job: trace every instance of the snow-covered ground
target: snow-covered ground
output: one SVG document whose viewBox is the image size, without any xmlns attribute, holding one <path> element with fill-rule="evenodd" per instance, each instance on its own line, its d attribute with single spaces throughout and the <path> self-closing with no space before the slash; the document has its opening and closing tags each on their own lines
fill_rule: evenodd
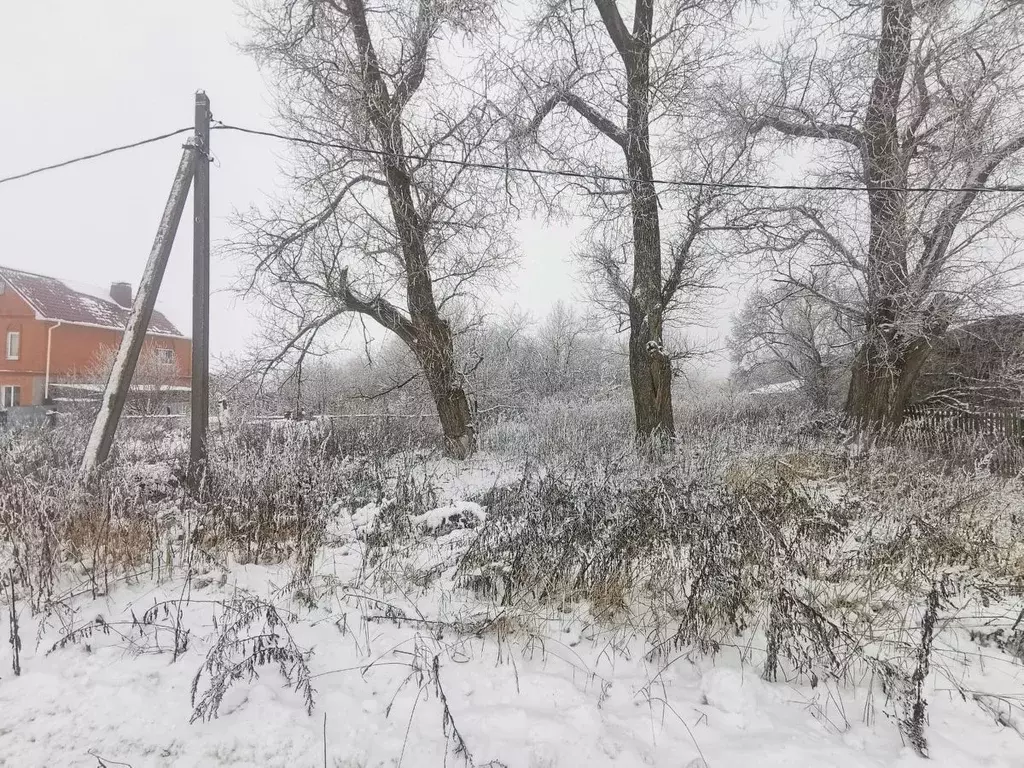
<svg viewBox="0 0 1024 768">
<path fill-rule="evenodd" d="M 643 634 L 590 624 L 584 611 L 551 612 L 524 620 L 452 586 L 449 571 L 465 545 L 485 509 L 458 496 L 466 487 L 487 488 L 486 472 L 478 467 L 450 489 L 442 507 L 418 520 L 423 545 L 406 563 L 368 564 L 355 534 L 373 520 L 376 506 L 343 513 L 330 530 L 302 599 L 296 595 L 292 565 L 262 566 L 235 564 L 154 582 L 147 578 L 114 584 L 106 596 L 79 595 L 44 620 L 19 607 L 22 675 L 13 676 L 10 644 L 0 650 L 0 765 L 21 768 L 60 766 L 324 766 L 352 768 L 460 765 L 546 768 L 586 766 L 899 768 L 929 764 L 903 743 L 898 729 L 886 718 L 883 694 L 860 688 L 763 682 L 743 646 L 710 658 L 684 649 L 666 658 L 649 659 Z M 970 700 L 966 700 L 937 672 L 927 681 L 931 764 L 953 768 L 1019 768 L 1024 765 L 1024 737 Z M 287 633 L 308 656 L 313 712 L 274 664 L 261 666 L 253 679 L 239 666 L 212 719 L 192 721 L 194 679 L 205 664 L 228 675 L 254 648 L 248 637 L 265 636 L 264 651 L 287 644 Z M 943 647 L 960 665 L 960 685 L 1005 696 L 1006 718 L 1022 723 L 1007 702 L 1024 702 L 1024 668 L 994 648 L 966 644 L 957 651 L 953 634 Z M 254 609 L 255 619 L 239 625 L 235 647 L 216 643 L 244 607 Z M 206 672 L 194 684 L 197 704 L 212 687 Z M 429 584 L 415 578 L 415 569 L 442 574 Z M 267 626 L 267 605 L 288 628 Z M 61 645 L 57 642 L 88 626 L 93 629 Z M 10 623 L 2 617 L 4 640 Z"/>
<path fill-rule="evenodd" d="M 727 653 L 714 662 L 680 657 L 670 663 L 645 661 L 640 643 L 615 648 L 616 638 L 566 617 L 545 621 L 539 637 L 528 641 L 486 632 L 483 639 L 419 621 L 422 604 L 398 598 L 390 614 L 412 617 L 406 621 L 384 618 L 389 608 L 348 594 L 320 609 L 300 609 L 290 629 L 297 645 L 314 650 L 309 662 L 316 703 L 311 717 L 301 697 L 272 665 L 261 669 L 259 679 L 240 678 L 225 694 L 216 719 L 191 724 L 191 686 L 225 612 L 217 601 L 229 602 L 242 590 L 272 601 L 283 614 L 282 569 L 237 565 L 229 573 L 205 575 L 186 590 L 181 625 L 190 631 L 189 647 L 174 663 L 172 630 L 131 629 L 131 620 L 156 603 L 182 598 L 184 581 L 115 587 L 106 599 L 79 601 L 73 623 L 79 627 L 101 616 L 111 629 L 45 654 L 64 630 L 51 624 L 34 644 L 39 625 L 23 616 L 23 674 L 0 680 L 0 764 L 7 766 L 322 766 L 344 767 L 461 765 L 451 726 L 444 728 L 440 691 L 475 766 L 665 766 L 725 768 L 820 766 L 843 768 L 893 768 L 926 764 L 902 744 L 897 730 L 883 716 L 869 726 L 862 722 L 864 691 L 818 690 L 765 682 Z M 1011 768 L 1024 765 L 1024 739 L 952 692 L 936 690 L 929 695 L 933 763 L 958 768 Z M 343 577 L 359 557 L 336 550 L 321 563 L 321 570 Z M 989 664 L 1012 673 L 1006 660 L 990 660 Z M 201 697 L 210 680 L 201 677 L 197 691 Z M 9 647 L 0 660 L 10 670 Z M 1016 695 L 1024 694 L 1018 675 Z"/>
</svg>

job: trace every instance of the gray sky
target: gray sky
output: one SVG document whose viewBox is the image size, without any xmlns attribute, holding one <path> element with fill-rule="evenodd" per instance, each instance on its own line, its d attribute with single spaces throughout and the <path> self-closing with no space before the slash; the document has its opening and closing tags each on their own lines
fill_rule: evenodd
<svg viewBox="0 0 1024 768">
<path fill-rule="evenodd" d="M 253 62 L 234 47 L 246 37 L 234 0 L 176 0 L 167 3 L 142 0 L 35 0 L 29 3 L 7 3 L 0 32 L 0 96 L 5 107 L 0 127 L 0 177 L 191 124 L 194 91 L 202 87 L 209 94 L 216 119 L 245 126 L 268 127 L 272 113 L 269 94 Z M 181 151 L 181 140 L 175 139 L 0 186 L 0 264 L 103 286 L 122 280 L 138 283 Z M 214 242 L 230 237 L 227 218 L 234 209 L 260 202 L 277 183 L 277 169 L 286 159 L 286 145 L 269 139 L 222 133 L 213 136 L 212 205 Z M 572 299 L 578 290 L 571 260 L 575 227 L 522 224 L 523 268 L 508 277 L 516 287 L 495 298 L 503 306 L 513 303 L 541 317 L 557 299 Z M 211 343 L 215 356 L 241 350 L 257 327 L 249 309 L 229 293 L 238 265 L 214 255 Z M 190 326 L 191 231 L 186 217 L 178 236 L 161 293 L 161 305 L 186 334 Z M 709 322 L 720 327 L 710 338 L 718 337 L 735 302 L 726 302 Z"/>
</svg>

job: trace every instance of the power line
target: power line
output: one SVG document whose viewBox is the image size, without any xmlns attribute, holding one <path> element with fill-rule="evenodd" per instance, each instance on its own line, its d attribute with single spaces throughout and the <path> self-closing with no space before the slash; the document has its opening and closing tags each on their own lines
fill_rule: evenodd
<svg viewBox="0 0 1024 768">
<path fill-rule="evenodd" d="M 448 159 L 412 154 L 400 154 L 401 158 L 414 161 L 511 173 L 616 182 L 628 184 L 634 180 L 620 175 L 539 168 L 515 165 Z M 820 191 L 865 192 L 883 188 L 848 185 L 813 185 L 653 179 L 653 183 L 665 186 L 773 191 Z M 387 151 L 340 142 L 329 142 L 290 136 L 269 131 L 227 124 L 217 124 L 211 130 L 230 131 L 285 141 L 290 143 L 344 150 L 365 155 L 387 157 L 392 155 Z M 0 179 L 0 185 L 49 171 L 154 143 L 185 133 L 195 130 L 190 126 L 128 144 L 118 146 L 27 171 Z M 887 187 L 883 189 L 916 193 L 933 192 L 952 193 L 976 192 L 981 193 L 1024 193 L 1024 185 L 1003 185 L 999 186 L 965 187 Z"/>
<path fill-rule="evenodd" d="M 609 174 L 582 172 L 440 158 L 411 154 L 393 154 L 386 151 L 342 142 L 328 142 L 289 136 L 269 131 L 226 124 L 214 125 L 213 130 L 224 130 L 271 138 L 299 144 L 328 148 L 335 148 L 368 155 L 386 157 L 395 156 L 408 160 L 479 169 L 547 176 L 630 183 L 634 180 L 627 177 Z M 835 191 L 864 192 L 878 189 L 909 192 L 945 192 L 952 193 L 975 192 L 986 193 L 1005 192 L 1024 193 L 1024 186 L 1014 185 L 983 187 L 879 187 L 844 185 L 829 185 L 817 186 L 793 184 L 777 184 L 653 179 L 653 183 L 662 185 L 698 188 L 719 188 L 749 190 L 810 191 Z"/>
<path fill-rule="evenodd" d="M 181 134 L 194 131 L 194 127 L 191 126 L 124 145 L 114 147 L 49 165 L 37 168 L 11 176 L 0 178 L 0 184 L 23 179 L 34 175 L 120 152 L 132 149 L 163 140 Z"/>
</svg>

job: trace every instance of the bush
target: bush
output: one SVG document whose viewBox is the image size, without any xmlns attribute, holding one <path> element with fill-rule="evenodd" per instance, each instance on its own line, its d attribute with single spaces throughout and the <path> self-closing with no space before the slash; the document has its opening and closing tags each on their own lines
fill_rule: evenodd
<svg viewBox="0 0 1024 768">
<path fill-rule="evenodd" d="M 842 463 L 833 455 L 814 457 L 805 453 L 762 459 L 726 484 L 706 477 L 695 479 L 675 466 L 655 471 L 549 473 L 526 478 L 520 487 L 491 494 L 487 521 L 459 567 L 461 583 L 500 602 L 504 609 L 532 613 L 545 604 L 559 610 L 584 602 L 600 623 L 646 633 L 652 655 L 665 657 L 690 647 L 709 654 L 731 646 L 763 647 L 760 667 L 765 678 L 848 683 L 869 674 L 878 680 L 906 739 L 922 754 L 926 753 L 924 679 L 934 661 L 932 650 L 944 614 L 1017 596 L 1022 582 L 1020 523 L 1011 510 L 1024 508 L 1020 488 L 999 482 L 933 474 L 924 466 L 900 467 L 891 456 L 877 456 L 859 464 Z"/>
<path fill-rule="evenodd" d="M 81 484 L 77 470 L 87 425 L 70 423 L 62 430 L 0 433 L 0 531 L 4 532 L 0 586 L 41 609 L 75 579 L 96 596 L 115 580 L 148 572 L 158 579 L 180 563 L 197 561 L 292 562 L 298 587 L 312 581 L 315 558 L 333 532 L 359 537 L 368 589 L 446 588 L 444 604 L 451 605 L 451 581 L 501 604 L 493 623 L 526 629 L 529 618 L 581 610 L 628 640 L 642 636 L 652 657 L 671 658 L 682 652 L 718 653 L 733 646 L 754 649 L 764 677 L 842 684 L 865 677 L 878 682 L 909 744 L 926 753 L 924 679 L 938 667 L 947 619 L 953 615 L 979 640 L 1018 654 L 1022 633 L 1012 625 L 966 627 L 975 606 L 1003 604 L 1017 611 L 1024 575 L 1024 493 L 1019 483 L 959 468 L 898 442 L 852 456 L 838 440 L 841 424 L 821 415 L 784 425 L 774 407 L 710 398 L 687 402 L 676 418 L 686 442 L 656 462 L 634 450 L 629 403 L 547 401 L 524 421 L 498 423 L 482 436 L 484 447 L 504 452 L 526 466 L 519 482 L 483 493 L 472 519 L 444 518 L 426 538 L 415 519 L 442 502 L 414 430 L 393 424 L 326 421 L 241 425 L 215 434 L 211 442 L 206 491 L 196 499 L 179 482 L 187 456 L 183 434 L 163 429 L 125 430 L 114 460 L 88 489 Z M 297 681 L 304 678 L 302 653 L 276 634 L 273 654 L 249 646 L 242 624 L 209 672 L 213 691 L 222 690 L 217 674 L 237 653 L 255 662 L 279 661 Z M 262 608 L 238 614 L 278 621 Z"/>
</svg>

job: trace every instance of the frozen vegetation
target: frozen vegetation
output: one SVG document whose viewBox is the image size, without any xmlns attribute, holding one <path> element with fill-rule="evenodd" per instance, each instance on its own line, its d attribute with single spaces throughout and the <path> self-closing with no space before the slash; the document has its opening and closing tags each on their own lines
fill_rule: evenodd
<svg viewBox="0 0 1024 768">
<path fill-rule="evenodd" d="M 182 435 L 142 423 L 121 436 L 116 461 L 88 488 L 75 476 L 87 425 L 0 436 L 0 524 L 4 531 L 0 764 L 14 766 L 570 766 L 834 766 L 854 768 L 925 765 L 1010 768 L 1024 761 L 1023 489 L 1018 481 L 900 447 L 850 453 L 827 423 L 785 427 L 761 412 L 711 408 L 688 416 L 688 450 L 652 461 L 630 449 L 627 412 L 547 407 L 528 422 L 496 422 L 482 434 L 483 453 L 464 463 L 439 457 L 416 428 L 317 421 L 277 428 L 240 422 L 215 434 L 207 496 L 194 499 L 179 485 L 186 448 Z M 600 430 L 581 421 L 599 413 Z"/>
</svg>

